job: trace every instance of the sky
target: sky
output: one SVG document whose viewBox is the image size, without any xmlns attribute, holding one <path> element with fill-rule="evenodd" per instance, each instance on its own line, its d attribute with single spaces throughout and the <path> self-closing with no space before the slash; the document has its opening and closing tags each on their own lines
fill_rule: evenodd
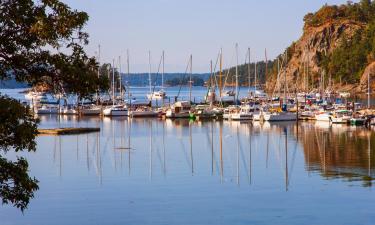
<svg viewBox="0 0 375 225">
<path fill-rule="evenodd" d="M 130 55 L 130 71 L 136 73 L 149 71 L 148 52 L 151 51 L 151 58 L 152 72 L 156 72 L 162 52 L 165 51 L 165 72 L 185 72 L 190 54 L 193 54 L 193 72 L 200 73 L 210 71 L 210 60 L 215 61 L 221 47 L 223 51 L 223 62 L 225 68 L 236 64 L 235 44 L 238 43 L 238 60 L 239 64 L 245 63 L 246 50 L 251 47 L 251 61 L 264 60 L 266 48 L 268 59 L 273 59 L 294 41 L 298 40 L 302 33 L 304 15 L 317 10 L 325 4 L 344 4 L 346 0 L 195 0 L 62 0 L 72 8 L 87 12 L 91 16 L 84 30 L 90 34 L 90 42 L 86 49 L 88 54 L 93 56 L 97 54 L 99 43 L 101 47 L 100 62 L 111 62 L 121 56 L 121 67 L 126 68 L 126 52 L 128 48 Z"/>
</svg>

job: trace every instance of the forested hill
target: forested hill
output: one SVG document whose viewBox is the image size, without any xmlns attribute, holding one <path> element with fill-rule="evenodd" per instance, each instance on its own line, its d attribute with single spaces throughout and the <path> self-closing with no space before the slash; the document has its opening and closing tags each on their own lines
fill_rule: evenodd
<svg viewBox="0 0 375 225">
<path fill-rule="evenodd" d="M 138 74 L 130 74 L 130 78 L 128 74 L 123 74 L 123 77 L 124 81 L 131 81 L 129 82 L 131 86 L 145 86 L 149 85 L 149 77 L 148 73 L 140 73 Z M 168 73 L 164 75 L 164 79 L 165 85 L 169 85 L 172 86 L 180 84 L 180 83 L 176 81 L 182 80 L 181 81 L 185 80 L 190 77 L 190 74 L 176 73 Z M 191 76 L 195 79 L 201 81 L 199 82 L 195 82 L 197 86 L 198 85 L 203 85 L 204 81 L 207 81 L 209 77 L 209 74 L 194 74 Z M 157 85 L 157 86 L 161 85 L 162 81 L 162 77 L 161 74 L 157 74 L 153 73 L 154 74 L 151 74 L 152 85 Z"/>
<path fill-rule="evenodd" d="M 285 66 L 285 70 L 287 77 L 288 85 L 290 89 L 312 89 L 316 88 L 320 85 L 324 85 L 324 89 L 330 87 L 336 90 L 342 89 L 348 91 L 359 92 L 363 91 L 367 85 L 367 73 L 373 78 L 375 77 L 375 2 L 368 0 L 362 0 L 356 4 L 350 1 L 342 5 L 325 5 L 315 13 L 308 13 L 304 18 L 303 34 L 300 39 L 290 45 L 286 51 L 288 55 Z M 267 85 L 270 91 L 276 86 L 276 71 L 274 68 L 267 79 Z M 375 86 L 375 81 L 371 83 Z"/>
<path fill-rule="evenodd" d="M 255 81 L 255 63 L 250 63 L 250 65 L 247 63 L 238 66 L 238 71 L 239 85 L 242 86 L 248 86 L 249 84 L 249 77 L 250 79 L 251 85 L 254 85 Z M 265 61 L 260 61 L 256 63 L 257 85 L 260 85 L 265 84 L 266 80 L 266 73 L 271 73 L 275 64 L 273 60 L 268 60 L 267 64 Z M 223 77 L 227 75 L 228 73 L 228 76 L 226 80 L 226 85 L 231 86 L 235 85 L 235 81 L 236 69 L 235 67 L 231 67 L 231 68 L 223 70 L 222 75 L 223 73 Z M 216 72 L 217 77 L 219 72 Z M 267 69 L 266 71 L 266 67 L 267 65 Z M 229 69 L 229 74 L 228 72 Z"/>
</svg>

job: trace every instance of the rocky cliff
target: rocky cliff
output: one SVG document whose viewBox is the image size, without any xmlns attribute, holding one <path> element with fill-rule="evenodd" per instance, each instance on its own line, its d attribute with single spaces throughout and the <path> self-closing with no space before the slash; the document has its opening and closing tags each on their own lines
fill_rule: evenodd
<svg viewBox="0 0 375 225">
<path fill-rule="evenodd" d="M 374 30 L 374 15 L 370 11 L 375 9 L 375 4 L 370 1 L 366 9 L 362 3 L 334 6 L 323 6 L 319 11 L 314 14 L 311 13 L 305 16 L 305 24 L 303 29 L 303 33 L 299 40 L 295 42 L 281 55 L 276 60 L 282 64 L 280 75 L 283 77 L 286 73 L 288 91 L 314 90 L 321 87 L 323 82 L 325 89 L 330 88 L 337 91 L 341 90 L 355 92 L 362 92 L 367 91 L 367 75 L 373 78 L 371 84 L 375 89 L 375 66 L 374 47 L 375 43 Z M 275 66 L 267 79 L 266 86 L 269 92 L 283 86 L 285 82 L 281 80 L 278 85 L 277 78 L 278 70 Z"/>
</svg>

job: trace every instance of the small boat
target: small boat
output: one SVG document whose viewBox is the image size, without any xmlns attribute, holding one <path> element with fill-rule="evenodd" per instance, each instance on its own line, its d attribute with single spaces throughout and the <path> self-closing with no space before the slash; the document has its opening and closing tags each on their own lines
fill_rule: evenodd
<svg viewBox="0 0 375 225">
<path fill-rule="evenodd" d="M 265 112 L 263 116 L 264 120 L 267 121 L 293 121 L 297 120 L 297 116 L 296 113 L 288 112 L 272 112 L 274 113 L 269 112 Z"/>
<path fill-rule="evenodd" d="M 76 108 L 74 106 L 70 105 L 67 106 L 62 108 L 60 108 L 60 114 L 67 115 L 78 115 L 78 110 L 76 110 Z"/>
<path fill-rule="evenodd" d="M 44 99 L 48 96 L 45 95 L 47 94 L 42 92 L 37 92 L 31 91 L 26 94 L 25 95 L 25 99 L 28 100 L 39 100 Z"/>
<path fill-rule="evenodd" d="M 94 105 L 86 105 L 82 107 L 81 112 L 80 110 L 81 115 L 88 116 L 95 115 L 99 115 L 101 112 L 101 107 Z"/>
<path fill-rule="evenodd" d="M 36 111 L 37 114 L 57 114 L 58 112 L 58 108 L 56 106 L 52 106 L 44 105 L 42 106 L 37 108 Z"/>
<path fill-rule="evenodd" d="M 190 118 L 190 111 L 192 107 L 189 101 L 176 101 L 166 112 L 166 117 L 169 118 Z"/>
<path fill-rule="evenodd" d="M 240 110 L 238 106 L 230 106 L 226 108 L 225 108 L 223 112 L 223 119 L 224 119 L 228 120 L 231 119 L 232 114 L 236 113 Z"/>
<path fill-rule="evenodd" d="M 232 120 L 236 120 L 240 121 L 247 120 L 252 120 L 253 118 L 253 113 L 251 107 L 248 105 L 243 105 L 245 106 L 241 106 L 239 111 L 232 114 L 231 117 Z"/>
<path fill-rule="evenodd" d="M 365 124 L 366 120 L 365 118 L 352 118 L 351 117 L 350 122 L 351 125 L 360 126 Z"/>
<path fill-rule="evenodd" d="M 139 107 L 134 110 L 129 110 L 128 112 L 128 116 L 133 117 L 154 117 L 158 116 L 158 112 L 157 111 L 153 111 L 151 107 L 141 106 L 143 107 Z"/>
<path fill-rule="evenodd" d="M 109 107 L 103 110 L 103 115 L 106 116 L 128 116 L 128 111 L 127 107 L 126 107 L 122 105 L 116 105 Z"/>
<path fill-rule="evenodd" d="M 159 100 L 166 99 L 166 92 L 164 90 L 161 90 L 153 92 L 151 94 L 147 94 L 147 98 L 150 100 Z"/>
<path fill-rule="evenodd" d="M 330 122 L 331 120 L 332 113 L 328 112 L 322 112 L 324 113 L 319 113 L 315 115 L 315 118 L 317 121 Z"/>
<path fill-rule="evenodd" d="M 338 110 L 334 112 L 330 118 L 331 122 L 334 123 L 339 123 L 344 124 L 349 123 L 351 118 L 352 118 L 351 112 L 348 110 Z"/>
<path fill-rule="evenodd" d="M 191 112 L 190 115 L 191 118 L 202 119 L 214 119 L 222 117 L 223 113 L 221 109 L 219 108 L 213 108 L 207 105 L 197 105 L 195 108 L 194 112 Z"/>
</svg>

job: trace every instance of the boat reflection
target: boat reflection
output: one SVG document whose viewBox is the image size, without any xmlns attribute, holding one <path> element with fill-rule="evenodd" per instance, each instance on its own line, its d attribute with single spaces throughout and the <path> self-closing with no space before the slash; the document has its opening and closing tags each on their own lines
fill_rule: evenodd
<svg viewBox="0 0 375 225">
<path fill-rule="evenodd" d="M 217 179 L 221 184 L 232 183 L 239 186 L 246 184 L 250 186 L 260 185 L 264 182 L 276 182 L 286 191 L 293 187 L 293 171 L 295 167 L 305 168 L 305 173 L 310 177 L 316 174 L 326 179 L 341 179 L 351 182 L 357 182 L 366 187 L 371 186 L 374 178 L 375 160 L 373 149 L 375 145 L 375 136 L 371 130 L 346 126 L 328 126 L 311 122 L 293 123 L 244 123 L 232 121 L 224 121 L 200 122 L 185 120 L 159 120 L 143 118 L 104 118 L 100 120 L 93 119 L 63 118 L 48 117 L 43 119 L 43 126 L 52 126 L 58 124 L 62 126 L 70 125 L 79 126 L 97 126 L 101 128 L 100 133 L 70 136 L 46 137 L 54 145 L 53 161 L 58 167 L 58 175 L 64 177 L 63 158 L 74 157 L 74 161 L 70 160 L 69 163 L 77 163 L 77 167 L 84 165 L 88 174 L 95 173 L 101 185 L 104 181 L 103 176 L 107 174 L 127 172 L 129 179 L 133 177 L 142 178 L 147 174 L 151 182 L 159 181 L 160 177 L 175 179 L 179 177 L 186 179 L 185 175 L 200 177 L 209 174 L 212 179 Z"/>
</svg>

